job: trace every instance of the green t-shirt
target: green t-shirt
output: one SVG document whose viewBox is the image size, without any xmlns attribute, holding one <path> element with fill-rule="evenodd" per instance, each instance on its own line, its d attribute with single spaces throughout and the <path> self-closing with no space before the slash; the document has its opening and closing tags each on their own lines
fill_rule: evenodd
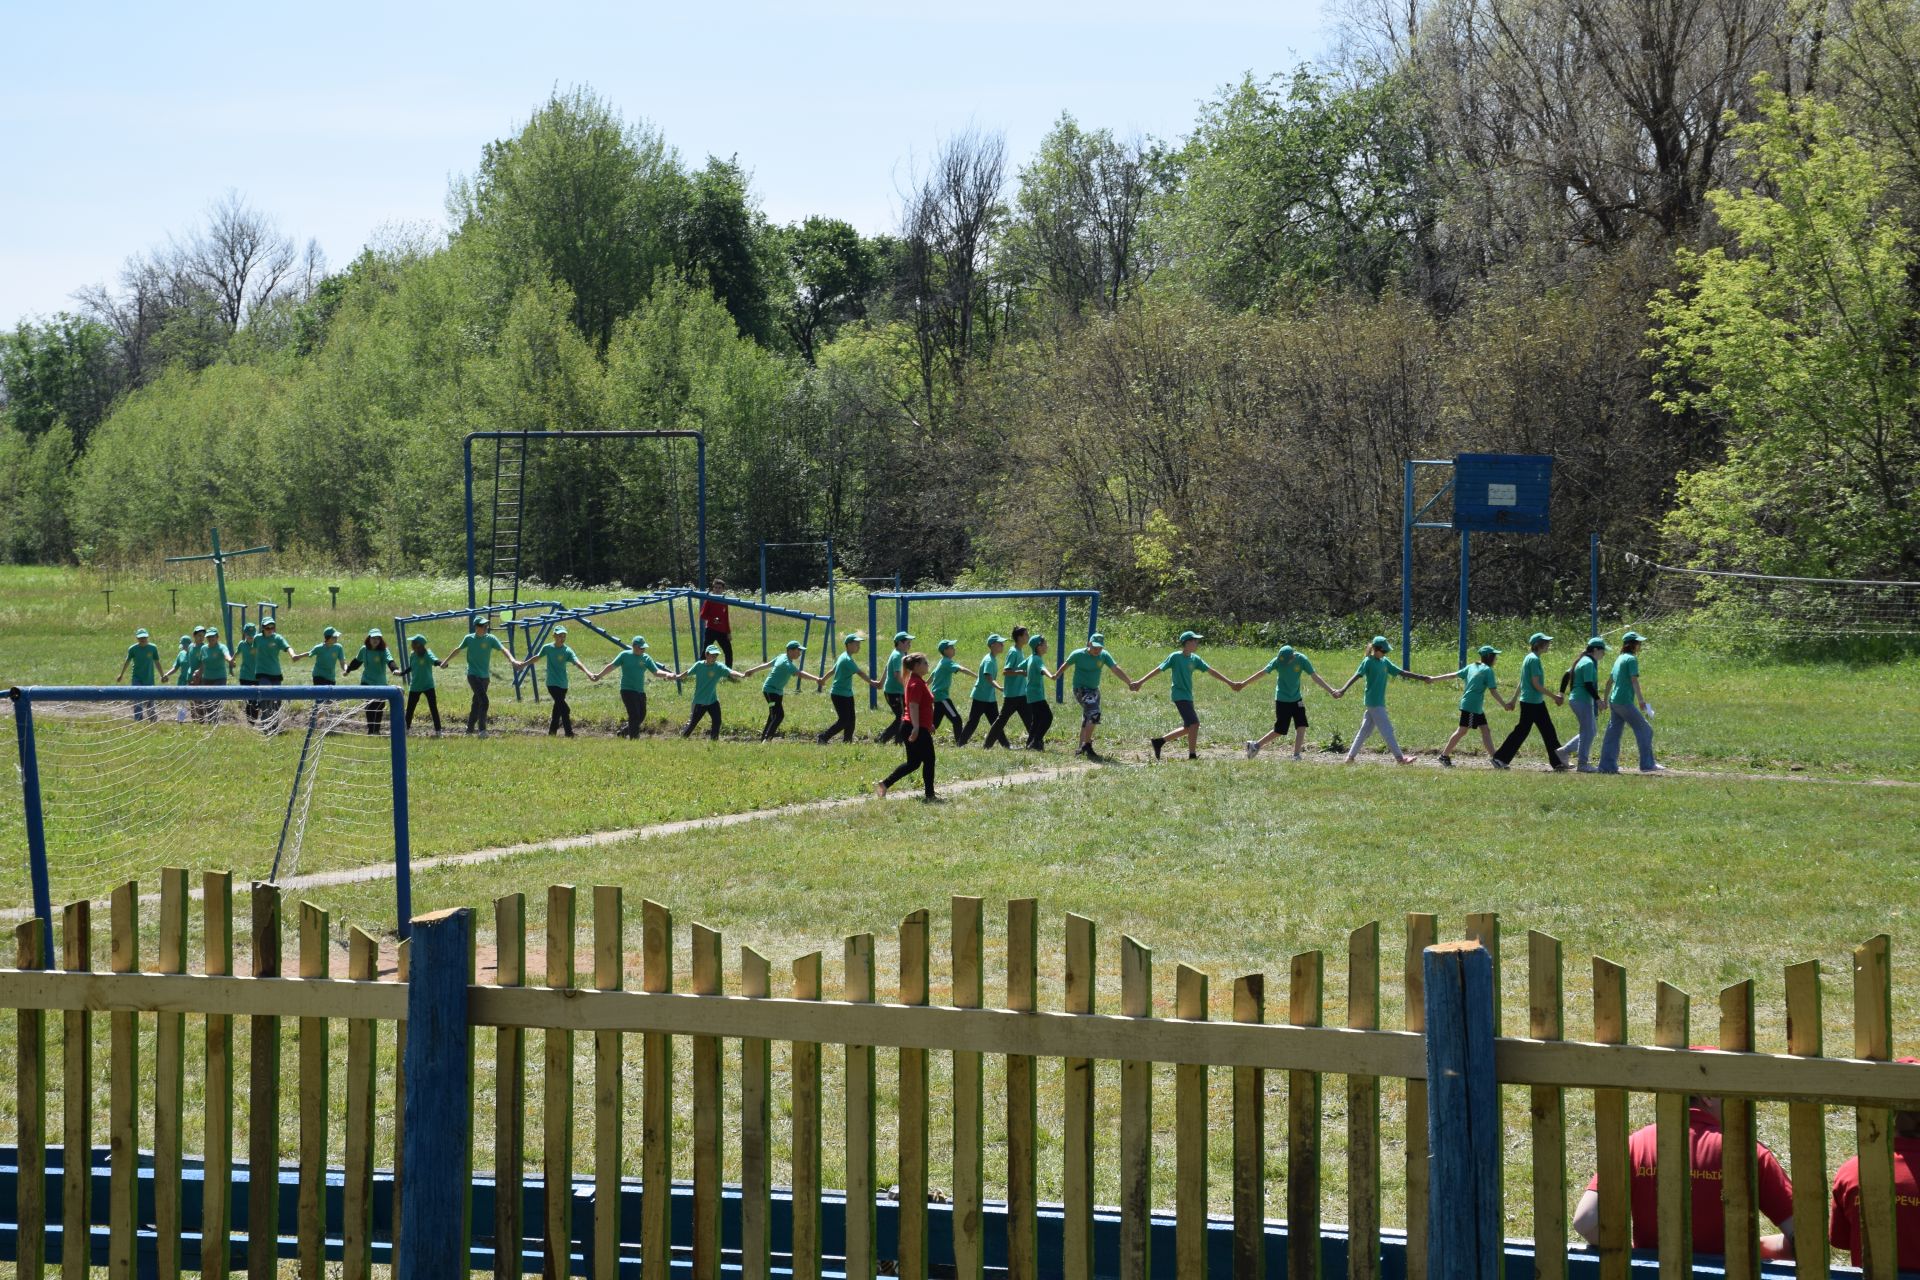
<svg viewBox="0 0 1920 1280">
<path fill-rule="evenodd" d="M 1519 700 L 1523 703 L 1540 704 L 1545 702 L 1545 694 L 1534 686 L 1536 678 L 1544 688 L 1545 681 L 1544 669 L 1540 654 L 1530 651 L 1521 662 Z"/>
<path fill-rule="evenodd" d="M 616 656 L 612 664 L 620 670 L 620 689 L 624 691 L 645 692 L 648 672 L 657 672 L 662 669 L 649 654 L 627 650 Z"/>
<path fill-rule="evenodd" d="M 1047 700 L 1046 678 L 1040 674 L 1045 668 L 1044 654 L 1034 652 L 1029 654 L 1026 701 L 1031 702 L 1043 702 Z"/>
<path fill-rule="evenodd" d="M 288 641 L 277 632 L 271 635 L 262 634 L 256 637 L 253 645 L 254 669 L 257 675 L 278 677 L 283 675 L 280 659 L 281 653 L 290 653 L 292 648 Z"/>
<path fill-rule="evenodd" d="M 1069 653 L 1062 666 L 1072 668 L 1071 687 L 1077 690 L 1099 690 L 1103 669 L 1115 668 L 1117 664 L 1107 649 L 1095 654 L 1085 647 Z"/>
<path fill-rule="evenodd" d="M 859 660 L 852 654 L 844 651 L 835 661 L 830 688 L 830 695 L 850 697 L 853 695 L 853 682 L 859 671 Z"/>
<path fill-rule="evenodd" d="M 783 695 L 788 681 L 796 679 L 798 668 L 784 653 L 773 661 L 768 673 L 762 684 L 762 692 L 774 695 Z"/>
<path fill-rule="evenodd" d="M 222 643 L 215 645 L 202 645 L 198 651 L 198 670 L 202 682 L 225 681 L 230 675 L 230 650 Z"/>
<path fill-rule="evenodd" d="M 1285 663 L 1277 655 L 1262 669 L 1262 673 L 1271 673 L 1276 676 L 1275 702 L 1294 703 L 1302 701 L 1301 686 L 1301 676 L 1315 671 L 1307 656 L 1296 651 Z"/>
<path fill-rule="evenodd" d="M 436 689 L 435 668 L 439 660 L 438 656 L 429 649 L 425 651 L 410 651 L 408 667 L 407 687 L 410 692 L 424 692 Z"/>
<path fill-rule="evenodd" d="M 718 701 L 718 688 L 721 682 L 735 673 L 718 659 L 711 662 L 703 660 L 692 667 L 691 674 L 694 680 L 693 706 L 714 704 Z"/>
<path fill-rule="evenodd" d="M 1635 704 L 1633 681 L 1639 671 L 1637 655 L 1623 652 L 1616 659 L 1611 669 L 1612 688 L 1609 700 L 1611 704 L 1631 706 Z"/>
<path fill-rule="evenodd" d="M 929 677 L 930 694 L 936 702 L 946 701 L 950 697 L 952 680 L 958 669 L 958 664 L 950 657 L 943 654 L 931 669 Z"/>
<path fill-rule="evenodd" d="M 315 680 L 334 680 L 338 678 L 339 670 L 345 661 L 344 646 L 337 641 L 319 644 L 310 653 L 313 662 L 312 675 Z"/>
<path fill-rule="evenodd" d="M 569 687 L 569 664 L 577 661 L 577 653 L 564 643 L 558 644 L 550 641 L 543 645 L 536 656 L 545 658 L 545 682 L 550 688 L 565 689 Z"/>
<path fill-rule="evenodd" d="M 890 655 L 885 670 L 882 693 L 898 695 L 903 694 L 905 688 L 902 677 L 905 655 L 896 648 Z"/>
<path fill-rule="evenodd" d="M 1485 694 L 1495 686 L 1497 679 L 1494 668 L 1488 664 L 1473 662 L 1454 673 L 1464 681 L 1463 692 L 1459 704 L 1459 711 L 1483 715 Z"/>
<path fill-rule="evenodd" d="M 490 632 L 484 635 L 477 632 L 471 632 L 460 640 L 455 652 L 465 651 L 468 677 L 490 680 L 490 668 L 491 654 L 496 651 L 504 653 L 506 648 L 499 639 Z"/>
<path fill-rule="evenodd" d="M 1170 672 L 1170 696 L 1173 701 L 1194 701 L 1193 675 L 1196 671 L 1203 672 L 1212 670 L 1199 655 L 1177 650 L 1168 655 L 1157 669 Z"/>
<path fill-rule="evenodd" d="M 1003 670 L 1002 691 L 1009 700 L 1018 699 L 1024 700 L 1027 679 L 1025 671 L 1027 658 L 1024 652 L 1019 650 L 1010 650 L 1004 661 Z"/>
<path fill-rule="evenodd" d="M 161 655 L 158 647 L 149 642 L 140 642 L 128 647 L 127 657 L 131 665 L 132 683 L 136 685 L 152 685 L 156 683 Z"/>
<path fill-rule="evenodd" d="M 256 660 L 255 641 L 257 637 L 242 638 L 235 656 L 238 660 L 237 678 L 243 681 L 254 679 L 256 671 Z"/>
<path fill-rule="evenodd" d="M 1575 664 L 1573 669 L 1569 699 L 1574 702 L 1594 702 L 1594 694 L 1589 690 L 1597 691 L 1599 681 L 1596 661 L 1590 655 L 1584 654 Z"/>
<path fill-rule="evenodd" d="M 391 683 L 388 666 L 392 658 L 391 651 L 385 648 L 376 649 L 363 645 L 356 656 L 356 661 L 360 663 L 360 685 L 387 685 Z"/>
<path fill-rule="evenodd" d="M 192 645 L 181 647 L 174 660 L 175 672 L 175 681 L 177 685 L 185 685 L 189 683 L 195 670 L 194 650 Z"/>
<path fill-rule="evenodd" d="M 971 692 L 971 697 L 974 702 L 995 703 L 998 695 L 991 681 L 999 672 L 999 661 L 990 652 L 983 656 L 978 665 L 976 679 Z"/>
<path fill-rule="evenodd" d="M 1361 660 L 1355 672 L 1365 677 L 1364 706 L 1385 708 L 1386 703 L 1386 691 L 1389 678 L 1401 674 L 1402 670 L 1390 659 L 1369 654 Z"/>
</svg>

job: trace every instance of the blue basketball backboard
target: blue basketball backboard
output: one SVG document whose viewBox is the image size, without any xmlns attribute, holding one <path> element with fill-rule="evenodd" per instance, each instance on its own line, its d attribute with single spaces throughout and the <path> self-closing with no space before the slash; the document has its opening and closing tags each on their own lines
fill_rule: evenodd
<svg viewBox="0 0 1920 1280">
<path fill-rule="evenodd" d="M 1453 476 L 1453 525 L 1457 530 L 1541 534 L 1549 531 L 1550 490 L 1553 458 L 1549 455 L 1471 453 L 1456 455 Z"/>
</svg>

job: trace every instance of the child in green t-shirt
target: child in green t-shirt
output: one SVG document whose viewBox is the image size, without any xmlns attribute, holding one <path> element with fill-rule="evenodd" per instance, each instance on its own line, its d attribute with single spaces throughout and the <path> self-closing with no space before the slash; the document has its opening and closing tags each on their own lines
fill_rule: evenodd
<svg viewBox="0 0 1920 1280">
<path fill-rule="evenodd" d="M 1401 751 L 1386 709 L 1386 692 L 1390 678 L 1419 679 L 1423 678 L 1396 665 L 1389 656 L 1393 645 L 1383 636 L 1377 635 L 1370 643 L 1354 673 L 1334 696 L 1342 696 L 1358 680 L 1365 679 L 1363 720 L 1345 757 L 1345 763 L 1351 763 L 1357 758 L 1364 743 L 1376 730 L 1380 733 L 1397 763 L 1404 765 L 1413 763 L 1415 758 Z"/>
<path fill-rule="evenodd" d="M 741 677 L 749 677 L 762 671 L 770 672 L 762 684 L 763 695 L 768 705 L 768 716 L 760 736 L 762 742 L 772 741 L 785 718 L 784 697 L 788 681 L 813 680 L 817 686 L 825 686 L 824 678 L 810 674 L 803 669 L 805 647 L 798 641 L 789 641 L 781 655 L 743 671 Z"/>
<path fill-rule="evenodd" d="M 1266 745 L 1284 735 L 1291 727 L 1295 733 L 1293 760 L 1303 759 L 1306 732 L 1309 726 L 1301 688 L 1301 675 L 1309 676 L 1334 698 L 1341 696 L 1317 672 L 1307 656 L 1290 645 L 1283 645 L 1267 664 L 1241 681 L 1229 682 L 1237 692 L 1269 672 L 1275 675 L 1275 720 L 1273 729 L 1259 739 L 1246 742 L 1247 759 L 1253 759 Z"/>
<path fill-rule="evenodd" d="M 1490 645 L 1483 645 L 1477 650 L 1479 660 L 1450 673 L 1421 677 L 1429 684 L 1458 678 L 1463 681 L 1463 692 L 1460 700 L 1458 726 L 1445 745 L 1439 757 L 1441 766 L 1452 767 L 1452 749 L 1474 728 L 1478 728 L 1489 758 L 1499 767 L 1484 709 L 1485 696 L 1490 693 L 1504 710 L 1513 711 L 1515 703 L 1499 694 L 1494 665 L 1500 650 Z"/>
<path fill-rule="evenodd" d="M 406 672 L 408 694 L 405 709 L 406 727 L 411 730 L 417 705 L 423 696 L 427 703 L 433 727 L 433 737 L 441 737 L 442 727 L 437 705 L 437 689 L 434 671 L 439 659 L 428 647 L 426 637 L 416 633 L 409 639 L 409 655 Z"/>
<path fill-rule="evenodd" d="M 1158 666 L 1129 685 L 1136 692 L 1163 670 L 1169 672 L 1171 700 L 1181 719 L 1181 726 L 1167 733 L 1150 738 L 1149 742 L 1156 760 L 1161 758 L 1166 742 L 1184 737 L 1188 744 L 1188 760 L 1196 759 L 1201 722 L 1195 709 L 1193 678 L 1194 672 L 1202 672 L 1233 688 L 1233 682 L 1213 669 L 1198 655 L 1197 650 L 1204 636 L 1188 629 L 1180 636 L 1178 649 L 1168 654 Z"/>
</svg>

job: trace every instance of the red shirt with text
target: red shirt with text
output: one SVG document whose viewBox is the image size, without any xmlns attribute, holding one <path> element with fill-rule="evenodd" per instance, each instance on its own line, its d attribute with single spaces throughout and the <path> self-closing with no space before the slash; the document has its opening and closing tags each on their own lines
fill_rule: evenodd
<svg viewBox="0 0 1920 1280">
<path fill-rule="evenodd" d="M 1719 1122 L 1710 1111 L 1694 1107 L 1688 1116 L 1692 1206 L 1693 1249 L 1696 1253 L 1724 1255 L 1725 1225 L 1721 1197 L 1723 1133 Z M 1631 1170 L 1630 1207 L 1633 1249 L 1653 1249 L 1658 1247 L 1657 1128 L 1649 1125 L 1633 1133 L 1629 1140 L 1629 1161 Z M 1757 1193 L 1760 1209 L 1776 1226 L 1790 1218 L 1793 1212 L 1791 1183 L 1775 1155 L 1762 1144 L 1756 1144 L 1758 1160 Z M 1587 1189 L 1598 1190 L 1597 1174 Z"/>
</svg>

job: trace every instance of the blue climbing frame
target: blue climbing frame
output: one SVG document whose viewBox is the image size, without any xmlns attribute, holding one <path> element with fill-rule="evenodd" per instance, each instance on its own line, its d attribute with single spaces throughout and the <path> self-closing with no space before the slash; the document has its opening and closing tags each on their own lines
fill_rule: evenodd
<svg viewBox="0 0 1920 1280">
<path fill-rule="evenodd" d="M 823 547 L 825 551 L 828 601 L 827 625 L 826 629 L 828 638 L 821 646 L 821 661 L 820 674 L 825 675 L 825 651 L 830 648 L 837 610 L 834 552 L 831 538 L 798 542 L 760 542 L 758 556 L 760 605 L 766 606 L 768 598 L 768 551 L 773 550 L 806 547 Z M 768 644 L 767 613 L 761 612 L 761 632 L 762 662 L 769 660 Z"/>
<path fill-rule="evenodd" d="M 408 674 L 410 667 L 410 646 L 407 640 L 408 631 L 415 625 L 459 619 L 466 621 L 471 632 L 474 619 L 483 616 L 497 622 L 496 613 L 518 613 L 564 608 L 562 602 L 547 600 L 520 601 L 517 608 L 490 609 L 485 607 L 445 610 L 398 616 L 393 618 L 394 634 L 390 649 L 399 649 L 402 676 Z M 511 649 L 511 621 L 502 625 L 509 627 L 507 643 Z"/>
<path fill-rule="evenodd" d="M 1097 631 L 1100 592 L 1093 590 L 1055 590 L 956 591 L 944 592 L 872 592 L 868 597 L 869 677 L 878 680 L 883 638 L 878 634 L 879 619 L 878 610 L 881 600 L 895 603 L 896 630 L 909 630 L 911 604 L 916 601 L 1055 599 L 1057 608 L 1054 662 L 1058 663 L 1067 652 L 1067 609 L 1070 600 L 1087 600 L 1091 604 L 1087 632 Z M 1056 702 L 1064 700 L 1064 679 L 1056 674 L 1055 683 Z M 878 705 L 878 692 L 870 688 L 870 708 Z M 885 651 L 891 652 L 890 642 Z"/>
</svg>

